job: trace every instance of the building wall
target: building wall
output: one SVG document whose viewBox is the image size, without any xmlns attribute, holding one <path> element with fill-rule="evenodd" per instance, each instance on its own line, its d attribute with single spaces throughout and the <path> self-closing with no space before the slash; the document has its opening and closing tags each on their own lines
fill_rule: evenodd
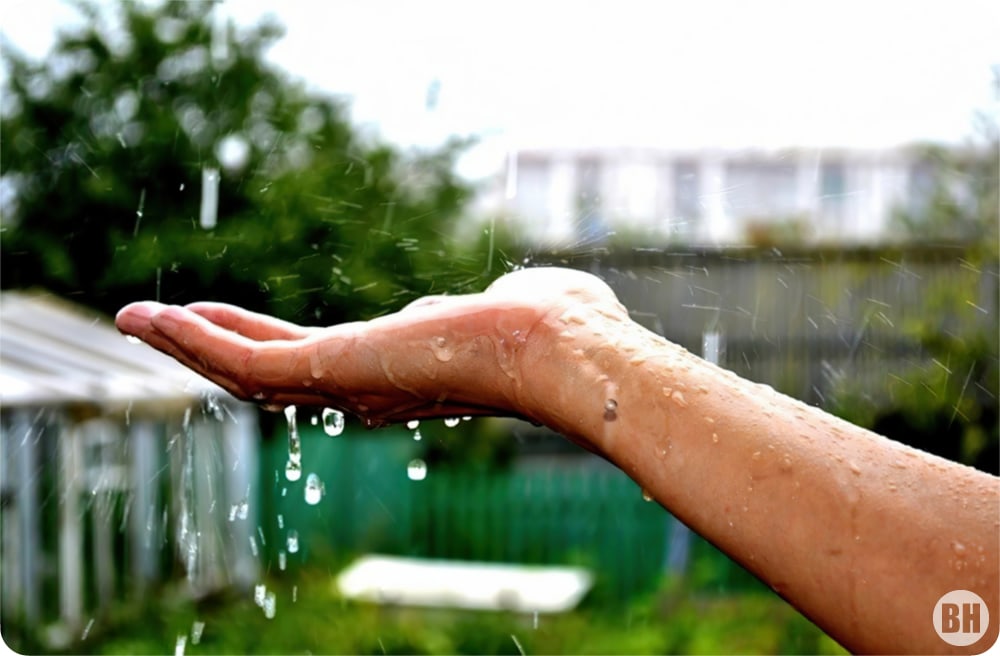
<svg viewBox="0 0 1000 656">
<path fill-rule="evenodd" d="M 753 241 L 769 233 L 792 230 L 806 242 L 865 243 L 891 238 L 892 209 L 904 203 L 912 186 L 921 184 L 914 157 L 908 150 L 884 151 L 819 150 L 753 151 L 554 150 L 524 150 L 510 155 L 517 159 L 506 169 L 505 196 L 494 195 L 489 207 L 511 217 L 529 240 L 563 245 L 590 240 L 614 231 L 653 233 L 681 243 L 720 244 Z"/>
</svg>

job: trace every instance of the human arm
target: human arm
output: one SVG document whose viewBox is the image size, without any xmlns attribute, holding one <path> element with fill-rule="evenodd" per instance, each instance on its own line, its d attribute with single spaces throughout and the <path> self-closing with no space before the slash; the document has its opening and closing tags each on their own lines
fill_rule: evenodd
<svg viewBox="0 0 1000 656">
<path fill-rule="evenodd" d="M 198 304 L 185 309 L 146 304 L 130 306 L 119 315 L 118 327 L 173 355 L 241 397 L 267 404 L 332 405 L 358 414 L 374 424 L 424 417 L 481 414 L 518 415 L 544 424 L 617 464 L 672 513 L 756 574 L 848 648 L 856 651 L 939 652 L 949 647 L 935 635 L 930 616 L 936 600 L 947 591 L 969 588 L 987 600 L 993 618 L 997 618 L 999 480 L 884 439 L 707 363 L 632 322 L 609 288 L 593 276 L 559 269 L 531 269 L 503 276 L 483 294 L 423 300 L 385 318 L 321 329 L 306 329 L 222 305 Z M 988 634 L 978 645 L 995 642 L 995 619 Z"/>
</svg>

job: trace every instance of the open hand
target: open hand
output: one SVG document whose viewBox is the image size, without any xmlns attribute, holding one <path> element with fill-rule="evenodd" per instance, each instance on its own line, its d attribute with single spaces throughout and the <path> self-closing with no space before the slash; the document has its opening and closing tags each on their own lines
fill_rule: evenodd
<svg viewBox="0 0 1000 656">
<path fill-rule="evenodd" d="M 425 297 L 396 313 L 365 322 L 346 323 L 326 328 L 304 327 L 221 303 L 197 303 L 182 307 L 149 302 L 133 303 L 122 309 L 115 320 L 119 329 L 166 353 L 242 399 L 275 408 L 291 404 L 334 407 L 361 416 L 370 426 L 412 419 L 466 415 L 529 415 L 526 384 L 535 379 L 545 380 L 546 355 L 568 313 L 580 324 L 590 315 L 627 320 L 627 313 L 609 288 L 595 276 L 567 269 L 540 268 L 515 271 L 498 279 L 484 292 L 470 295 Z"/>
</svg>

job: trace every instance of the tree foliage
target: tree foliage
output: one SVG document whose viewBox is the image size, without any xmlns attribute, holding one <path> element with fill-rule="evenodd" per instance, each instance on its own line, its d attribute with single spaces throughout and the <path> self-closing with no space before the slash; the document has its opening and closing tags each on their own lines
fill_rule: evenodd
<svg viewBox="0 0 1000 656">
<path fill-rule="evenodd" d="M 460 250 L 451 236 L 470 190 L 452 171 L 463 144 L 456 140 L 437 151 L 406 154 L 352 128 L 345 103 L 312 93 L 265 62 L 265 50 L 282 35 L 281 27 L 267 22 L 242 31 L 214 19 L 211 2 L 120 3 L 114 16 L 85 1 L 77 6 L 88 18 L 86 28 L 60 35 L 48 60 L 36 63 L 5 46 L 3 60 L 8 74 L 0 155 L 4 209 L 2 280 L 4 286 L 42 286 L 110 313 L 128 301 L 154 297 L 171 304 L 209 298 L 233 302 L 300 322 L 325 323 L 367 317 L 393 310 L 417 295 L 481 286 L 482 258 Z M 217 224 L 207 228 L 200 222 L 204 179 L 219 171 Z M 107 29 L 113 17 L 122 29 Z"/>
</svg>

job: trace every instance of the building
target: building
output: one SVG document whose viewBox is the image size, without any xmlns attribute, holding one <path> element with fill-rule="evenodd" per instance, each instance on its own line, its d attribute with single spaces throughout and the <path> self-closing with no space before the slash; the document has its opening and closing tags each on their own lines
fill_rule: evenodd
<svg viewBox="0 0 1000 656">
<path fill-rule="evenodd" d="M 105 316 L 40 291 L 4 291 L 0 297 L 0 500 L 0 610 L 4 618 L 4 640 L 17 642 L 32 634 L 54 649 L 67 649 L 88 632 L 88 626 L 115 604 L 129 604 L 148 597 L 161 585 L 180 581 L 194 597 L 230 586 L 247 587 L 260 575 L 254 542 L 258 508 L 247 500 L 256 491 L 259 433 L 256 407 L 236 400 L 220 388 L 148 346 L 128 343 Z"/>
<path fill-rule="evenodd" d="M 668 242 L 702 244 L 767 243 L 777 237 L 791 237 L 811 243 L 861 244 L 892 238 L 894 210 L 904 204 L 911 208 L 928 201 L 934 174 L 919 158 L 915 149 L 869 150 L 845 149 L 721 150 L 665 150 L 622 148 L 586 150 L 568 149 L 521 150 L 510 154 L 501 181 L 483 197 L 483 207 L 509 218 L 529 241 L 563 245 L 599 239 L 611 232 L 659 237 Z"/>
</svg>

